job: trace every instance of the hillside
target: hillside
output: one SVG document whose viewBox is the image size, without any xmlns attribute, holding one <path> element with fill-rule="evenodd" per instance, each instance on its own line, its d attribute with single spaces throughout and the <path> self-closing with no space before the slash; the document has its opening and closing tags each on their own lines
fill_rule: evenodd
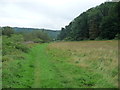
<svg viewBox="0 0 120 90">
<path fill-rule="evenodd" d="M 38 30 L 48 34 L 50 38 L 55 39 L 57 39 L 57 37 L 60 32 L 59 30 L 52 30 L 44 29 L 32 28 L 23 28 L 17 27 L 13 27 L 15 31 L 20 32 L 25 32 L 26 30 L 26 32 L 30 31 L 30 32 L 34 30 Z"/>
<path fill-rule="evenodd" d="M 70 40 L 74 41 L 74 40 L 76 41 L 89 39 L 93 40 L 95 39 L 99 40 L 104 39 L 108 39 L 106 40 L 111 39 L 118 38 L 118 37 L 120 33 L 120 17 L 119 19 L 120 15 L 120 2 L 105 2 L 98 6 L 91 8 L 85 12 L 84 12 L 77 17 L 72 21 L 70 23 L 67 27 L 66 25 L 64 29 L 63 27 L 59 36 L 59 39 L 62 40 Z"/>
</svg>

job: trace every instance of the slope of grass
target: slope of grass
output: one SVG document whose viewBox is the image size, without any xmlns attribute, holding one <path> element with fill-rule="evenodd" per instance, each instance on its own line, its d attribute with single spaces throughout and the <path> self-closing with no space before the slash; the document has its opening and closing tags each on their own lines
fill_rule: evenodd
<svg viewBox="0 0 120 90">
<path fill-rule="evenodd" d="M 30 56 L 26 56 L 30 54 L 27 54 L 29 50 L 29 49 L 26 44 L 23 43 L 23 36 L 21 35 L 12 34 L 10 37 L 3 35 L 2 38 L 3 42 L 2 43 L 2 87 L 4 88 L 19 87 L 29 87 L 30 83 L 27 81 L 31 81 L 27 78 L 30 78 L 29 75 L 32 68 L 29 66 L 31 63 L 32 62 L 28 59 L 30 58 L 24 58 L 27 57 L 32 57 Z"/>
<path fill-rule="evenodd" d="M 29 55 L 23 55 L 27 57 L 26 59 L 22 60 L 23 59 L 19 60 L 10 60 L 7 62 L 3 62 L 3 69 L 2 76 L 3 74 L 2 79 L 2 87 L 5 88 L 30 88 L 32 84 L 33 80 L 33 74 L 34 76 L 33 72 L 34 74 L 33 70 L 34 72 L 33 65 L 33 60 L 31 58 L 33 57 Z"/>
<path fill-rule="evenodd" d="M 2 60 L 2 84 L 2 88 L 30 88 L 32 85 L 33 81 L 34 65 L 33 67 L 34 63 L 34 60 L 32 60 L 32 54 L 31 56 L 32 51 L 30 50 L 29 49 L 29 53 L 25 53 L 18 50 L 12 50 L 11 54 L 9 56 L 8 54 L 3 57 L 2 59 L 4 58 L 4 60 Z M 31 47 L 31 45 L 28 46 Z"/>
</svg>

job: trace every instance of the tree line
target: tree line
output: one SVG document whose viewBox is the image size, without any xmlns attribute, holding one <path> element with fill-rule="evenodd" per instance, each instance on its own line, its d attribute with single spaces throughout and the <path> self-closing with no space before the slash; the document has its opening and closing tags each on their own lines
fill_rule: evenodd
<svg viewBox="0 0 120 90">
<path fill-rule="evenodd" d="M 0 27 L 0 29 L 1 35 L 6 36 L 9 38 L 14 34 L 15 35 L 22 35 L 22 36 L 24 40 L 24 42 L 31 41 L 35 43 L 39 43 L 50 42 L 51 40 L 51 38 L 47 35 L 48 34 L 38 30 L 28 31 L 20 31 L 18 32 L 14 30 L 14 28 L 7 26 L 5 27 Z"/>
<path fill-rule="evenodd" d="M 105 2 L 98 6 L 91 8 L 85 12 L 84 12 L 77 17 L 71 22 L 70 21 L 69 25 L 65 26 L 65 28 L 62 28 L 60 33 L 58 37 L 59 40 L 69 40 L 73 41 L 76 40 L 74 41 L 85 40 L 100 40 L 105 39 L 107 40 L 112 39 L 116 39 L 120 38 L 120 2 Z"/>
</svg>

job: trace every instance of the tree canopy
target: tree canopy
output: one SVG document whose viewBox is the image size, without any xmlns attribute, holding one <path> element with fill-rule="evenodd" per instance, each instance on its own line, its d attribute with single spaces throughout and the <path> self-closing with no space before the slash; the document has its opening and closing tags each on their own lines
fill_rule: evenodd
<svg viewBox="0 0 120 90">
<path fill-rule="evenodd" d="M 63 40 L 76 40 L 76 41 L 89 39 L 93 40 L 98 39 L 113 39 L 118 35 L 120 34 L 120 11 L 119 13 L 120 9 L 120 2 L 105 2 L 98 6 L 91 8 L 85 12 L 84 12 L 77 17 L 71 22 L 70 23 L 70 24 L 61 29 L 61 32 L 58 38 L 58 39 Z"/>
</svg>

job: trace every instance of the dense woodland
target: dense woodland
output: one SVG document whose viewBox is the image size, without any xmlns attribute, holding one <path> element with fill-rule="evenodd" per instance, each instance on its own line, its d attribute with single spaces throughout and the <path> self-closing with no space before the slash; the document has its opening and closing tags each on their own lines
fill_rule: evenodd
<svg viewBox="0 0 120 90">
<path fill-rule="evenodd" d="M 108 39 L 106 40 L 113 39 L 118 39 L 120 34 L 120 2 L 106 2 L 98 6 L 92 8 L 81 14 L 71 22 L 70 23 L 70 24 L 61 29 L 61 32 L 58 38 L 58 39 L 63 40 L 77 41 L 82 40 L 97 40 Z"/>
</svg>

